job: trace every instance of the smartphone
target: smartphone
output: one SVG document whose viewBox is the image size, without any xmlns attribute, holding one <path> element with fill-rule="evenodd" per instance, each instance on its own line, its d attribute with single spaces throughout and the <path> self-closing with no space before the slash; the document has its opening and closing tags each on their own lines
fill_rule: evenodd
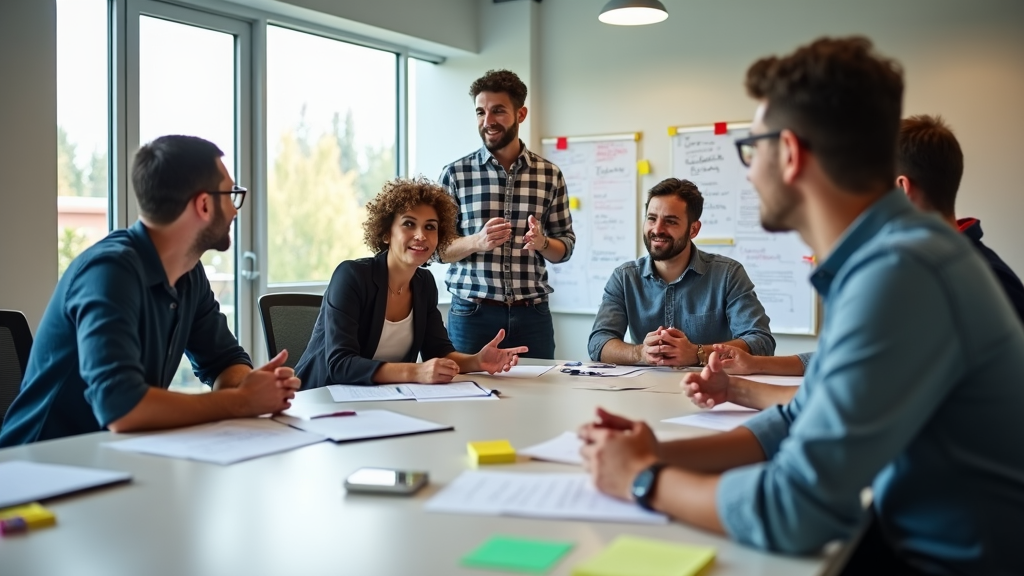
<svg viewBox="0 0 1024 576">
<path fill-rule="evenodd" d="M 352 492 L 375 493 L 384 493 L 406 495 L 412 495 L 428 483 L 428 472 L 414 471 L 406 471 L 378 468 L 360 468 L 347 477 L 344 482 L 345 490 Z"/>
</svg>

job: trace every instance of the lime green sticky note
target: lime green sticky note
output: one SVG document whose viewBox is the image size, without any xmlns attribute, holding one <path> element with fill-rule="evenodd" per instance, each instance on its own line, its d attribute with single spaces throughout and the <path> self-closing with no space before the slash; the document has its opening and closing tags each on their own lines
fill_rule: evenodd
<svg viewBox="0 0 1024 576">
<path fill-rule="evenodd" d="M 685 545 L 629 536 L 619 536 L 611 545 L 596 556 L 575 567 L 572 572 L 572 576 L 693 576 L 711 563 L 716 555 L 714 547 Z"/>
<path fill-rule="evenodd" d="M 534 540 L 500 536 L 495 536 L 461 559 L 462 565 L 501 570 L 535 573 L 546 573 L 566 553 L 572 548 L 573 543 Z"/>
</svg>

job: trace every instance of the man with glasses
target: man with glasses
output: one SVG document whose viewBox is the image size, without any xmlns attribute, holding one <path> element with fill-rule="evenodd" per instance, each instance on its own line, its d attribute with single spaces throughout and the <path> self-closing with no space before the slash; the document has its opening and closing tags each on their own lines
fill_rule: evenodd
<svg viewBox="0 0 1024 576">
<path fill-rule="evenodd" d="M 816 553 L 831 540 L 851 538 L 862 520 L 868 526 L 843 574 L 1023 574 L 1024 562 L 1019 543 L 1024 523 L 1024 429 L 1018 423 L 1024 404 L 1018 364 L 1024 353 L 1024 330 L 988 267 L 966 238 L 941 220 L 918 211 L 893 184 L 903 85 L 899 64 L 875 54 L 867 38 L 823 39 L 797 49 L 792 55 L 760 59 L 747 70 L 746 89 L 759 102 L 749 140 L 742 142 L 749 177 L 761 199 L 761 223 L 769 231 L 796 230 L 821 260 L 810 279 L 824 300 L 826 320 L 819 339 L 819 348 L 793 401 L 769 408 L 732 431 L 696 439 L 659 443 L 646 424 L 599 411 L 598 421 L 581 428 L 584 461 L 598 489 L 762 549 L 791 553 Z M 685 376 L 683 383 L 717 378 L 715 352 L 707 369 Z M 874 502 L 864 511 L 860 496 L 865 487 L 872 486 Z"/>
<path fill-rule="evenodd" d="M 609 278 L 588 342 L 589 354 L 593 360 L 622 364 L 649 364 L 663 366 L 683 366 L 704 365 L 714 343 L 726 343 L 755 355 L 774 354 L 775 342 L 769 328 L 769 320 L 742 265 L 731 258 L 699 251 L 692 240 L 699 234 L 704 198 L 691 181 L 668 178 L 648 191 L 643 239 L 649 255 L 619 266 Z M 628 328 L 635 345 L 622 340 Z"/>
<path fill-rule="evenodd" d="M 178 427 L 229 418 L 255 416 L 287 409 L 301 383 L 284 364 L 286 351 L 255 371 L 250 359 L 229 330 L 199 259 L 208 249 L 227 250 L 231 247 L 231 223 L 245 199 L 246 189 L 235 186 L 221 159 L 223 153 L 212 143 L 192 136 L 164 136 L 140 148 L 134 160 L 132 177 L 141 219 L 128 229 L 114 231 L 74 260 L 59 282 L 39 326 L 19 395 L 9 408 L 0 435 L 0 446 L 10 446 L 104 430 L 124 432 Z M 183 353 L 187 354 L 198 377 L 215 390 L 208 394 L 192 395 L 167 391 Z"/>
</svg>

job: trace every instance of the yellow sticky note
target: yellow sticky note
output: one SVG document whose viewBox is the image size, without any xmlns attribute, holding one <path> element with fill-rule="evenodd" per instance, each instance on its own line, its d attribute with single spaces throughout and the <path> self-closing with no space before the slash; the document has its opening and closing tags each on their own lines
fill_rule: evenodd
<svg viewBox="0 0 1024 576">
<path fill-rule="evenodd" d="M 57 522 L 55 515 L 38 503 L 29 504 L 0 510 L 0 524 L 4 528 L 3 532 L 6 532 L 8 522 L 14 520 L 19 519 L 24 522 L 20 529 L 34 529 L 53 525 Z"/>
<path fill-rule="evenodd" d="M 572 572 L 572 576 L 693 576 L 713 562 L 715 555 L 715 548 L 706 546 L 682 545 L 657 540 L 627 536 L 620 536 L 598 555 L 575 567 Z"/>
<path fill-rule="evenodd" d="M 649 160 L 639 160 L 637 163 L 637 169 L 639 174 L 644 175 L 650 174 L 651 170 Z"/>
<path fill-rule="evenodd" d="M 640 141 L 641 139 L 642 133 L 640 132 L 635 132 L 634 135 L 634 141 Z"/>
<path fill-rule="evenodd" d="M 669 126 L 671 127 L 668 127 L 668 134 L 671 138 L 677 135 L 677 127 L 673 126 Z"/>
<path fill-rule="evenodd" d="M 515 462 L 516 458 L 516 452 L 508 440 L 494 440 L 492 441 L 485 441 L 471 442 L 467 445 L 469 456 L 474 464 L 486 464 L 509 463 Z"/>
<path fill-rule="evenodd" d="M 726 246 L 731 246 L 735 245 L 735 238 L 696 238 L 692 241 L 697 245 Z"/>
<path fill-rule="evenodd" d="M 573 196 L 569 196 L 569 208 L 572 210 L 578 210 L 581 203 L 579 197 Z"/>
</svg>

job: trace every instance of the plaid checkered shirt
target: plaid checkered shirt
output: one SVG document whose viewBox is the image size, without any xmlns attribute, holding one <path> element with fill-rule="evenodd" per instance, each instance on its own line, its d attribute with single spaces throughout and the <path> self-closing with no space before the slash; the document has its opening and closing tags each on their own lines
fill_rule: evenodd
<svg viewBox="0 0 1024 576">
<path fill-rule="evenodd" d="M 450 265 L 446 275 L 446 283 L 450 292 L 463 299 L 494 299 L 508 302 L 521 299 L 544 300 L 553 290 L 548 283 L 544 257 L 524 248 L 523 236 L 528 232 L 528 216 L 532 214 L 537 218 L 546 237 L 562 241 L 566 249 L 562 262 L 570 258 L 575 242 L 564 179 L 558 167 L 523 147 L 521 152 L 508 173 L 485 147 L 450 164 L 443 169 L 439 179 L 442 186 L 446 187 L 459 207 L 456 224 L 458 233 L 464 237 L 479 232 L 490 218 L 500 217 L 511 223 L 513 233 L 508 241 L 491 251 L 474 253 Z"/>
</svg>

